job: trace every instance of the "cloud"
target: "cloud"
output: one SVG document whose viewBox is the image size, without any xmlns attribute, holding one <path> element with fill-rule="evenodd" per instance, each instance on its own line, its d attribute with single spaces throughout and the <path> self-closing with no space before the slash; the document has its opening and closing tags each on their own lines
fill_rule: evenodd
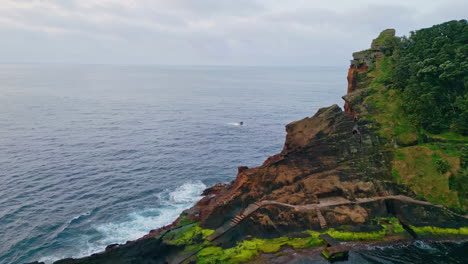
<svg viewBox="0 0 468 264">
<path fill-rule="evenodd" d="M 391 27 L 396 28 L 399 34 L 406 34 L 409 30 L 425 27 L 451 19 L 462 19 L 466 4 L 457 0 L 411 1 L 393 0 L 390 5 L 385 2 L 361 0 L 351 1 L 315 1 L 297 0 L 283 1 L 261 0 L 116 0 L 2 0 L 0 7 L 0 35 L 5 36 L 0 45 L 0 62 L 33 62 L 126 63 L 187 64 L 271 64 L 275 65 L 290 64 L 314 64 L 341 65 L 346 62 L 353 51 L 366 48 L 372 39 L 383 29 Z"/>
</svg>

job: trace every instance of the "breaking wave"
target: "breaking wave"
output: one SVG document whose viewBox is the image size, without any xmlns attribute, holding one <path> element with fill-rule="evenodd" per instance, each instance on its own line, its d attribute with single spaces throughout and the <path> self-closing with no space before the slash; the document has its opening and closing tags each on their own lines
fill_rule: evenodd
<svg viewBox="0 0 468 264">
<path fill-rule="evenodd" d="M 193 181 L 195 182 L 186 183 L 172 191 L 166 191 L 158 194 L 160 207 L 154 208 L 150 208 L 130 213 L 123 221 L 106 223 L 94 226 L 94 230 L 99 234 L 100 239 L 94 242 L 89 235 L 83 235 L 80 239 L 79 251 L 72 255 L 68 254 L 58 255 L 43 257 L 40 261 L 47 263 L 51 263 L 61 258 L 72 257 L 76 258 L 86 256 L 95 253 L 103 251 L 107 245 L 115 243 L 123 244 L 127 241 L 137 239 L 147 234 L 150 230 L 159 228 L 173 222 L 180 214 L 184 210 L 194 205 L 201 197 L 200 195 L 207 186 L 200 181 Z M 89 212 L 81 216 L 73 218 L 72 222 L 83 216 L 88 216 Z"/>
</svg>

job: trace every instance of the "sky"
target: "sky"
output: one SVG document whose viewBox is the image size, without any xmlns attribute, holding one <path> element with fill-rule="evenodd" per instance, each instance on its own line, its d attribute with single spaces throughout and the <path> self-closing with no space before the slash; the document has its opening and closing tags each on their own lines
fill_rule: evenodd
<svg viewBox="0 0 468 264">
<path fill-rule="evenodd" d="M 335 66 L 347 64 L 353 52 L 368 48 L 372 39 L 383 29 L 395 28 L 398 35 L 406 35 L 413 30 L 456 19 L 466 19 L 468 14 L 467 0 L 394 0 L 390 1 L 368 0 L 328 0 L 324 1 L 306 0 L 0 0 L 0 63 L 134 64 L 181 65 L 258 65 L 276 66 L 293 65 L 312 65 Z"/>
</svg>

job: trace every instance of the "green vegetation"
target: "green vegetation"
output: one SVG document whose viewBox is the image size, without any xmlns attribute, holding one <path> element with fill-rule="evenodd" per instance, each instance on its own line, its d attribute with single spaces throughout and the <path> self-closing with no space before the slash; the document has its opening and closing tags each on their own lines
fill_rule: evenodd
<svg viewBox="0 0 468 264">
<path fill-rule="evenodd" d="M 468 200 L 468 146 L 465 146 L 461 151 L 460 164 L 460 168 L 458 174 L 454 174 L 450 176 L 449 181 L 449 188 L 457 192 L 459 197 L 460 202 L 462 207 L 465 207 Z"/>
<path fill-rule="evenodd" d="M 343 241 L 372 241 L 385 239 L 386 237 L 398 235 L 403 236 L 407 235 L 397 218 L 377 218 L 372 221 L 373 224 L 382 228 L 378 231 L 370 232 L 354 232 L 338 230 L 331 228 L 324 232 L 308 231 L 304 231 L 302 237 L 281 237 L 270 239 L 263 239 L 255 238 L 238 242 L 235 247 L 227 248 L 216 247 L 205 239 L 215 231 L 199 227 L 197 223 L 187 225 L 169 232 L 164 238 L 165 243 L 184 247 L 184 251 L 189 251 L 196 252 L 197 263 L 207 264 L 218 263 L 242 263 L 250 260 L 262 253 L 273 253 L 277 252 L 284 246 L 289 246 L 295 248 L 309 248 L 321 246 L 325 244 L 319 235 L 326 233 L 338 240 Z M 448 228 L 426 227 L 412 227 L 417 234 L 424 235 L 468 235 L 468 228 L 452 229 Z"/>
<path fill-rule="evenodd" d="M 331 256 L 329 254 L 326 250 L 322 250 L 324 251 L 321 251 L 321 253 L 326 259 L 330 259 Z"/>
<path fill-rule="evenodd" d="M 449 171 L 450 167 L 449 163 L 445 160 L 441 159 L 436 159 L 435 162 L 437 170 L 439 173 L 444 174 Z"/>
<path fill-rule="evenodd" d="M 188 218 L 186 213 L 182 213 L 179 217 L 178 221 L 178 225 L 180 226 L 184 226 L 190 224 L 191 224 L 194 222 L 189 219 Z"/>
<path fill-rule="evenodd" d="M 394 169 L 393 171 L 392 169 L 392 174 L 394 182 L 398 183 L 402 183 L 401 178 L 401 177 L 398 170 Z"/>
<path fill-rule="evenodd" d="M 367 75 L 375 76 L 368 86 L 369 94 L 363 101 L 364 108 L 360 110 L 362 116 L 379 124 L 378 133 L 385 138 L 396 139 L 397 143 L 403 145 L 413 145 L 419 142 L 421 132 L 408 118 L 402 108 L 404 101 L 397 90 L 387 89 L 388 84 L 390 80 L 390 73 L 392 66 L 392 61 L 390 57 L 385 57 L 378 60 L 375 65 Z"/>
<path fill-rule="evenodd" d="M 408 38 L 402 37 L 392 57 L 394 65 L 391 71 L 392 87 L 400 91 L 404 101 L 403 108 L 409 119 L 419 127 L 431 133 L 439 133 L 445 131 L 454 131 L 468 136 L 468 25 L 466 20 L 448 22 L 412 32 Z"/>
<path fill-rule="evenodd" d="M 342 258 L 346 256 L 348 254 L 343 252 L 336 253 L 332 256 L 329 254 L 327 250 L 322 250 L 321 253 L 325 258 L 332 262 L 333 262 Z"/>
<path fill-rule="evenodd" d="M 174 230 L 170 232 L 164 237 L 164 241 L 168 244 L 175 245 L 194 245 L 198 244 L 203 241 L 210 235 L 214 232 L 214 230 L 208 229 L 203 229 L 197 224 L 191 224 Z"/>
<path fill-rule="evenodd" d="M 374 77 L 366 87 L 367 93 L 361 104 L 355 107 L 362 117 L 378 124 L 376 129 L 380 136 L 388 139 L 395 154 L 391 173 L 394 182 L 406 184 L 419 196 L 432 202 L 448 206 L 456 210 L 465 211 L 468 204 L 468 169 L 463 165 L 462 149 L 468 147 L 468 26 L 466 20 L 447 22 L 433 27 L 412 32 L 410 36 L 401 38 L 393 37 L 390 31 L 378 37 L 373 43 L 373 49 L 380 49 L 386 56 L 379 58 L 367 72 L 367 76 Z"/>
<path fill-rule="evenodd" d="M 223 249 L 219 247 L 207 247 L 201 250 L 197 255 L 198 259 L 198 263 L 241 263 L 250 260 L 260 252 L 269 253 L 277 252 L 282 246 L 287 245 L 297 248 L 307 248 L 321 245 L 324 243 L 318 236 L 320 233 L 313 232 L 310 237 L 302 238 L 295 238 L 281 237 L 273 239 L 259 239 L 245 240 L 239 243 L 234 247 L 226 249 Z"/>
<path fill-rule="evenodd" d="M 458 229 L 454 228 L 442 228 L 430 226 L 419 227 L 411 226 L 411 227 L 416 234 L 421 235 L 460 235 L 467 236 L 468 234 L 468 229 L 467 227 L 463 227 Z"/>
<path fill-rule="evenodd" d="M 462 209 L 462 205 L 456 192 L 449 188 L 449 181 L 450 175 L 456 175 L 459 164 L 457 157 L 450 156 L 439 150 L 436 146 L 432 145 L 432 149 L 424 145 L 413 146 L 400 148 L 396 151 L 397 155 L 393 162 L 393 167 L 392 172 L 395 182 L 406 184 L 413 191 L 429 201 L 434 203 L 441 204 L 457 209 Z"/>
<path fill-rule="evenodd" d="M 282 246 L 290 246 L 294 248 L 310 248 L 326 244 L 318 235 L 326 233 L 339 240 L 344 241 L 369 241 L 382 239 L 389 235 L 404 234 L 404 229 L 396 218 L 380 218 L 373 221 L 377 225 L 379 225 L 383 228 L 379 231 L 371 232 L 355 232 L 341 231 L 333 229 L 329 229 L 325 232 L 308 231 L 302 232 L 308 236 L 298 238 L 282 237 L 271 239 L 260 239 L 256 238 L 239 242 L 235 247 L 225 249 L 218 247 L 211 246 L 203 248 L 197 255 L 198 263 L 241 263 L 250 260 L 256 256 L 261 252 L 266 253 L 273 253 L 279 251 Z"/>
<path fill-rule="evenodd" d="M 374 39 L 371 45 L 371 49 L 373 50 L 377 49 L 381 51 L 383 54 L 388 56 L 391 55 L 399 43 L 399 38 L 395 37 L 395 30 L 393 29 L 388 29 L 383 31 L 382 31 L 376 39 Z"/>
<path fill-rule="evenodd" d="M 354 54 L 361 60 L 373 60 L 373 50 L 379 51 L 385 55 L 376 60 L 366 72 L 358 72 L 356 79 L 357 88 L 363 90 L 362 94 L 352 100 L 352 107 L 360 115 L 360 119 L 370 120 L 378 134 L 389 141 L 388 147 L 394 152 L 391 172 L 394 182 L 406 185 L 420 197 L 434 203 L 445 205 L 460 211 L 464 211 L 468 201 L 468 35 L 467 20 L 449 22 L 413 32 L 409 37 L 396 38 L 390 30 L 382 34 L 373 42 L 371 49 Z M 183 215 L 178 223 L 186 225 L 170 232 L 163 238 L 166 243 L 184 247 L 186 251 L 196 251 L 197 263 L 240 263 L 248 261 L 262 253 L 272 253 L 280 251 L 282 247 L 305 248 L 316 247 L 326 243 L 318 236 L 322 233 L 306 230 L 301 237 L 282 237 L 271 239 L 263 239 L 255 238 L 238 242 L 235 246 L 228 248 L 218 247 L 205 240 L 214 230 L 201 229 L 197 223 L 192 224 Z M 341 230 L 329 229 L 325 232 L 340 241 L 367 241 L 384 240 L 392 236 L 408 235 L 396 218 L 381 218 L 374 220 L 373 224 L 382 228 L 378 231 L 370 232 L 352 232 L 343 228 Z M 456 235 L 468 236 L 468 228 L 464 227 L 459 229 L 430 227 L 411 227 L 416 233 L 423 236 Z"/>
</svg>

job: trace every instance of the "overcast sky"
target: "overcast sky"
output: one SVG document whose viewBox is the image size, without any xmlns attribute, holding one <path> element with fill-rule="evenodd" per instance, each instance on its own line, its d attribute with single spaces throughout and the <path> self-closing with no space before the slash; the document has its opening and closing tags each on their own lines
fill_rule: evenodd
<svg viewBox="0 0 468 264">
<path fill-rule="evenodd" d="M 54 63 L 205 65 L 340 65 L 347 64 L 352 52 L 367 48 L 374 37 L 384 28 L 395 28 L 398 35 L 405 35 L 411 30 L 429 26 L 450 20 L 467 18 L 468 12 L 467 0 L 395 0 L 389 1 L 369 0 L 328 0 L 324 1 L 304 0 L 0 0 L 0 63 L 25 63 L 29 62 Z"/>
</svg>

